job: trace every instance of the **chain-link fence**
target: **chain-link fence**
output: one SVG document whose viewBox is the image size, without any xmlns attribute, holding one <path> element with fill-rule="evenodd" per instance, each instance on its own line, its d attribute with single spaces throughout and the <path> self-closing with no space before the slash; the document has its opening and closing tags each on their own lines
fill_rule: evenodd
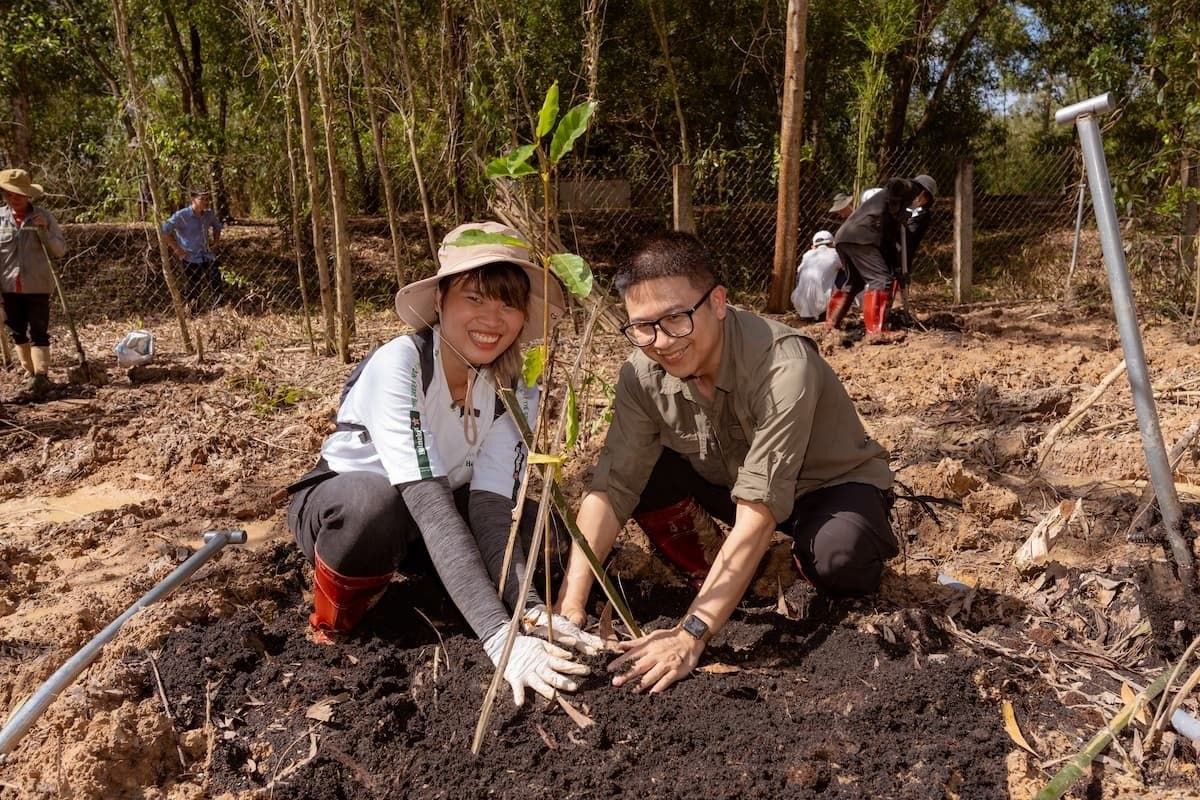
<svg viewBox="0 0 1200 800">
<path fill-rule="evenodd" d="M 974 272 L 978 283 L 1014 281 L 1028 275 L 1031 252 L 1048 245 L 1060 267 L 1068 262 L 1078 197 L 1079 163 L 1074 150 L 1022 155 L 1019 173 L 1010 161 L 1000 158 L 974 163 L 973 208 Z M 643 234 L 672 224 L 673 162 L 645 154 L 610 162 L 585 161 L 562 176 L 559 199 L 561 240 L 590 262 L 603 285 L 630 244 Z M 777 165 L 773 152 L 744 150 L 700 155 L 691 166 L 691 205 L 698 233 L 719 259 L 728 282 L 739 294 L 765 293 L 770 281 L 774 245 Z M 63 226 L 70 250 L 58 266 L 68 300 L 79 319 L 151 319 L 172 313 L 153 222 L 83 223 L 66 220 Z M 302 241 L 298 256 L 287 222 L 239 220 L 226 224 L 217 253 L 223 291 L 218 298 L 204 292 L 193 304 L 192 313 L 206 313 L 214 301 L 246 313 L 300 313 L 306 300 L 315 320 L 320 318 L 318 280 L 310 242 Z M 355 299 L 361 308 L 387 308 L 398 282 L 428 275 L 434 270 L 424 218 L 415 202 L 400 214 L 401 264 L 396 265 L 386 218 L 353 218 L 349 224 Z M 887 175 L 932 174 L 939 186 L 936 215 L 912 267 L 916 281 L 948 279 L 952 270 L 955 177 L 962 159 L 951 154 L 932 164 L 908 154 L 897 154 L 887 161 Z M 836 229 L 837 221 L 828 211 L 835 193 L 853 191 L 852 176 L 825 173 L 813 161 L 803 167 L 799 209 L 799 252 L 803 252 L 815 231 Z M 454 225 L 451 219 L 435 219 L 435 236 Z"/>
</svg>

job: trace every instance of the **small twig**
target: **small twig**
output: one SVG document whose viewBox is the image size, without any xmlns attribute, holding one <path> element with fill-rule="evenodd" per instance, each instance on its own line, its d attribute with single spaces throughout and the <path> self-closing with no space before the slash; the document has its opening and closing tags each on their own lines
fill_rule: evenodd
<svg viewBox="0 0 1200 800">
<path fill-rule="evenodd" d="M 427 615 L 423 613 L 420 609 L 414 606 L 413 609 L 426 623 L 433 631 L 437 637 L 442 651 L 446 653 L 446 661 L 447 669 L 452 669 L 452 665 L 450 659 L 449 654 L 445 646 L 444 640 L 440 632 Z"/>
<path fill-rule="evenodd" d="M 206 732 L 206 756 L 203 768 L 205 775 L 209 772 L 212 762 L 215 749 L 216 739 L 215 728 L 212 723 L 211 713 L 212 709 L 212 692 L 214 688 L 219 687 L 220 681 L 215 684 L 206 681 L 205 688 L 205 724 L 204 728 Z"/>
<path fill-rule="evenodd" d="M 1177 676 L 1182 673 L 1184 666 L 1200 647 L 1200 637 L 1197 637 L 1189 646 L 1182 657 L 1173 669 L 1169 671 L 1169 676 L 1164 687 L 1163 695 L 1153 721 L 1147 733 L 1147 743 L 1153 743 L 1169 721 L 1172 713 L 1178 708 L 1182 701 L 1200 680 L 1200 670 L 1196 671 L 1187 679 L 1175 698 L 1175 702 L 1169 702 L 1171 686 Z"/>
<path fill-rule="evenodd" d="M 1181 435 L 1172 447 L 1168 455 L 1169 466 L 1173 473 L 1178 466 L 1187 450 L 1200 431 L 1200 419 L 1192 423 Z M 1126 538 L 1132 536 L 1141 518 L 1146 514 L 1156 501 L 1156 497 L 1153 484 L 1148 482 L 1142 493 L 1136 510 L 1126 531 Z"/>
<path fill-rule="evenodd" d="M 263 789 L 273 798 L 275 786 L 284 783 L 286 778 L 313 760 L 316 756 L 318 750 L 317 746 L 318 738 L 315 732 L 310 728 L 292 740 L 280 755 L 270 781 Z M 307 733 L 309 737 L 309 751 L 306 757 L 290 765 L 280 773 L 279 768 L 285 756 Z"/>
<path fill-rule="evenodd" d="M 1127 367 L 1124 359 L 1109 372 L 1087 398 L 1074 408 L 1070 412 L 1066 417 L 1050 429 L 1038 447 L 1038 466 L 1039 470 L 1051 450 L 1058 436 L 1074 427 L 1082 418 L 1090 407 L 1095 404 L 1104 393 L 1124 372 Z"/>
<path fill-rule="evenodd" d="M 172 731 L 176 739 L 176 747 L 182 770 L 187 770 L 187 765 L 186 760 L 181 746 L 178 741 L 178 731 L 176 730 L 175 719 L 171 711 L 170 706 L 156 661 L 152 653 L 146 652 L 147 660 L 153 673 L 165 713 L 171 724 Z"/>
</svg>

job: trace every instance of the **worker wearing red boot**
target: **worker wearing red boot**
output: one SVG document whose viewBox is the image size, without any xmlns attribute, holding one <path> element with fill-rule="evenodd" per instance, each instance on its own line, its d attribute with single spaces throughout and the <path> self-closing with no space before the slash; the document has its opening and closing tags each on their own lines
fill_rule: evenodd
<svg viewBox="0 0 1200 800">
<path fill-rule="evenodd" d="M 839 228 L 835 235 L 835 247 L 849 276 L 846 284 L 832 293 L 827 307 L 825 326 L 828 331 L 839 329 L 856 296 L 865 289 L 863 300 L 863 312 L 867 343 L 882 344 L 898 341 L 904 338 L 903 332 L 888 331 L 886 321 L 892 290 L 898 279 L 896 268 L 900 259 L 894 255 L 901 242 L 900 228 L 913 216 L 911 208 L 927 209 L 932 205 L 936 192 L 936 184 L 931 176 L 921 175 L 912 180 L 895 178 L 888 181 L 885 188 L 864 201 Z"/>
<path fill-rule="evenodd" d="M 888 517 L 892 477 L 886 450 L 867 435 L 849 396 L 812 341 L 792 328 L 730 306 L 710 254 L 694 236 L 672 231 L 642 241 L 615 280 L 630 320 L 622 330 L 636 350 L 620 369 L 611 426 L 576 521 L 598 558 L 606 558 L 626 520 L 633 516 L 662 555 L 681 569 L 699 591 L 680 625 L 618 645 L 626 652 L 608 667 L 621 672 L 613 683 L 659 692 L 692 670 L 710 636 L 724 624 L 746 591 L 776 529 L 792 535 L 797 565 L 818 589 L 836 593 L 867 593 L 877 590 L 885 561 L 899 551 Z M 558 599 L 558 610 L 577 625 L 584 624 L 593 575 L 577 546 L 572 552 Z M 713 516 L 731 526 L 728 537 L 720 537 Z"/>
</svg>

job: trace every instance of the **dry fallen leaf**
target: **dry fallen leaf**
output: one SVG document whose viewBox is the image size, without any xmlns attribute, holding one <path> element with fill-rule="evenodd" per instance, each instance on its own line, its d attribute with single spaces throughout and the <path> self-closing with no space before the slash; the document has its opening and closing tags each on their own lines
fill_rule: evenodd
<svg viewBox="0 0 1200 800">
<path fill-rule="evenodd" d="M 320 700 L 308 707 L 305 714 L 306 717 L 312 719 L 323 722 L 328 722 L 332 719 L 334 706 L 349 699 L 349 693 L 340 693 L 337 695 Z"/>
<path fill-rule="evenodd" d="M 606 602 L 601 612 L 599 619 L 597 634 L 601 640 L 607 642 L 615 640 L 616 636 L 613 627 L 613 616 L 614 610 L 611 602 Z"/>
<path fill-rule="evenodd" d="M 1004 721 L 1004 726 L 1006 731 L 1014 743 L 1026 750 L 1037 758 L 1041 758 L 1037 753 L 1029 744 L 1023 735 L 1019 727 L 1015 718 L 1015 713 L 1011 702 L 1005 699 L 1002 704 L 1002 710 Z"/>
<path fill-rule="evenodd" d="M 740 672 L 740 667 L 720 662 L 715 662 L 699 668 L 697 671 L 710 674 L 730 674 Z"/>
</svg>

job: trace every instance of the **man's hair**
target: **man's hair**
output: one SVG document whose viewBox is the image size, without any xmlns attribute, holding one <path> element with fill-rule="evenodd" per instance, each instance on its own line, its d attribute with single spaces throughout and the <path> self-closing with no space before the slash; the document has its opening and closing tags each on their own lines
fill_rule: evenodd
<svg viewBox="0 0 1200 800">
<path fill-rule="evenodd" d="M 721 282 L 713 257 L 695 235 L 677 231 L 665 231 L 650 235 L 639 241 L 616 275 L 615 284 L 619 296 L 623 299 L 630 288 L 638 284 L 658 278 L 685 277 L 692 287 L 704 291 Z"/>
<path fill-rule="evenodd" d="M 190 196 L 193 200 L 198 197 L 211 197 L 211 193 L 208 189 L 200 188 L 193 188 L 190 192 Z"/>
</svg>

